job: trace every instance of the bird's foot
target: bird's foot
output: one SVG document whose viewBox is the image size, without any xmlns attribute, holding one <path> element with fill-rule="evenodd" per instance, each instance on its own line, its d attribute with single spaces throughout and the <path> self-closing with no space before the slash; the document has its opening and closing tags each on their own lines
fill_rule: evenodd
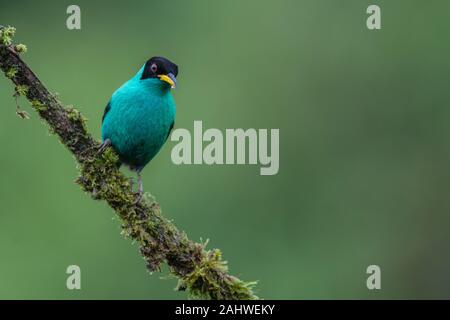
<svg viewBox="0 0 450 320">
<path fill-rule="evenodd" d="M 107 148 L 110 146 L 111 146 L 111 141 L 110 139 L 106 139 L 106 140 L 102 142 L 102 143 L 98 149 L 98 154 L 102 154 L 106 149 Z"/>
<path fill-rule="evenodd" d="M 130 189 L 132 193 L 133 191 L 135 182 L 134 178 L 130 177 L 132 178 L 129 178 Z"/>
<path fill-rule="evenodd" d="M 142 200 L 143 196 L 143 192 L 139 192 L 135 193 L 136 197 L 134 203 L 132 204 L 136 205 L 137 204 Z"/>
<path fill-rule="evenodd" d="M 143 190 L 143 184 L 141 174 L 139 170 L 138 173 L 138 190 L 135 202 L 134 204 L 136 204 L 142 199 L 144 191 Z"/>
</svg>

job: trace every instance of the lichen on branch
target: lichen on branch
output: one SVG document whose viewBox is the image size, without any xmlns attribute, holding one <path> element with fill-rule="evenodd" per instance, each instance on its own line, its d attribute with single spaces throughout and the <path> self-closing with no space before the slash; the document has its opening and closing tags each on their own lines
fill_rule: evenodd
<svg viewBox="0 0 450 320">
<path fill-rule="evenodd" d="M 221 253 L 218 249 L 206 250 L 206 244 L 193 242 L 171 222 L 162 216 L 160 206 L 155 200 L 145 197 L 136 203 L 128 178 L 120 172 L 117 166 L 118 157 L 110 147 L 100 154 L 98 150 L 100 143 L 88 133 L 85 119 L 79 111 L 72 107 L 65 108 L 55 95 L 50 93 L 19 55 L 26 52 L 26 46 L 21 44 L 13 45 L 14 27 L 0 27 L 0 68 L 15 85 L 15 97 L 24 96 L 30 103 L 32 107 L 47 124 L 50 132 L 55 134 L 63 145 L 71 152 L 77 161 L 80 173 L 76 181 L 81 187 L 95 199 L 104 200 L 113 208 L 122 221 L 123 234 L 139 244 L 141 254 L 146 262 L 147 269 L 152 272 L 159 270 L 162 263 L 167 263 L 172 274 L 179 279 L 177 290 L 188 290 L 192 298 L 215 299 L 255 299 L 259 298 L 253 293 L 254 282 L 245 282 L 229 274 L 226 262 L 222 260 Z"/>
</svg>

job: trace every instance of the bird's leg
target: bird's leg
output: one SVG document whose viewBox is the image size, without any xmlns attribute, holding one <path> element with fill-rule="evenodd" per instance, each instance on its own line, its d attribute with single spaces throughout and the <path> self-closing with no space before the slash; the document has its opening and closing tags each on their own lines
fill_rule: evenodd
<svg viewBox="0 0 450 320">
<path fill-rule="evenodd" d="M 142 195 L 143 193 L 143 183 L 141 174 L 139 171 L 138 176 L 138 193 Z"/>
<path fill-rule="evenodd" d="M 133 191 L 135 181 L 133 177 L 130 177 L 129 182 L 131 191 Z"/>
<path fill-rule="evenodd" d="M 93 146 L 89 147 L 82 151 L 81 150 L 81 155 L 83 155 L 83 156 L 88 153 L 95 149 L 96 150 L 98 155 L 102 154 L 107 147 L 112 145 L 110 139 L 105 139 L 107 140 L 103 141 L 99 147 L 95 146 Z"/>
<path fill-rule="evenodd" d="M 139 170 L 137 171 L 138 183 L 138 190 L 137 197 L 135 203 L 137 203 L 142 199 L 143 193 L 143 183 L 141 174 L 141 170 Z"/>
<path fill-rule="evenodd" d="M 111 146 L 111 140 L 109 139 L 105 139 L 107 140 L 104 140 L 98 149 L 98 154 L 102 154 L 106 149 L 107 147 Z"/>
</svg>

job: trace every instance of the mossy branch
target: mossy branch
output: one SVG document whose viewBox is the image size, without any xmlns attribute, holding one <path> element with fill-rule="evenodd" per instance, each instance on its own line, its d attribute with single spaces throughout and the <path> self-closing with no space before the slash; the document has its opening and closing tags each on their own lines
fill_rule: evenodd
<svg viewBox="0 0 450 320">
<path fill-rule="evenodd" d="M 80 174 L 76 182 L 95 199 L 104 200 L 113 208 L 122 221 L 123 233 L 138 243 L 142 255 L 146 262 L 148 270 L 152 272 L 158 270 L 163 262 L 167 263 L 171 272 L 179 279 L 177 290 L 187 290 L 192 297 L 210 299 L 257 299 L 252 290 L 255 282 L 244 282 L 228 273 L 226 262 L 222 260 L 219 249 L 207 250 L 204 244 L 192 242 L 168 220 L 162 216 L 159 203 L 145 198 L 135 204 L 135 195 L 131 190 L 129 180 L 117 168 L 117 156 L 110 147 L 102 154 L 97 153 L 100 143 L 88 133 L 85 119 L 79 111 L 74 108 L 65 108 L 55 95 L 51 94 L 27 65 L 23 61 L 19 55 L 27 50 L 24 45 L 14 45 L 12 41 L 15 31 L 12 27 L 0 28 L 0 68 L 15 85 L 15 97 L 22 95 L 26 97 L 33 108 L 48 125 L 50 131 L 59 137 L 60 142 L 72 153 L 78 163 Z"/>
</svg>

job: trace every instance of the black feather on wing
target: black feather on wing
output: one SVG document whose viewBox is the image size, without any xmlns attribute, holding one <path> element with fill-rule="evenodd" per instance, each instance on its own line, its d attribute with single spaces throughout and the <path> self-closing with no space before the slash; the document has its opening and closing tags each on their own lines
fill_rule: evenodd
<svg viewBox="0 0 450 320">
<path fill-rule="evenodd" d="M 110 103 L 108 103 L 104 111 L 104 113 L 102 117 L 102 124 L 103 122 L 105 118 L 105 117 L 110 110 L 111 108 Z"/>
</svg>

